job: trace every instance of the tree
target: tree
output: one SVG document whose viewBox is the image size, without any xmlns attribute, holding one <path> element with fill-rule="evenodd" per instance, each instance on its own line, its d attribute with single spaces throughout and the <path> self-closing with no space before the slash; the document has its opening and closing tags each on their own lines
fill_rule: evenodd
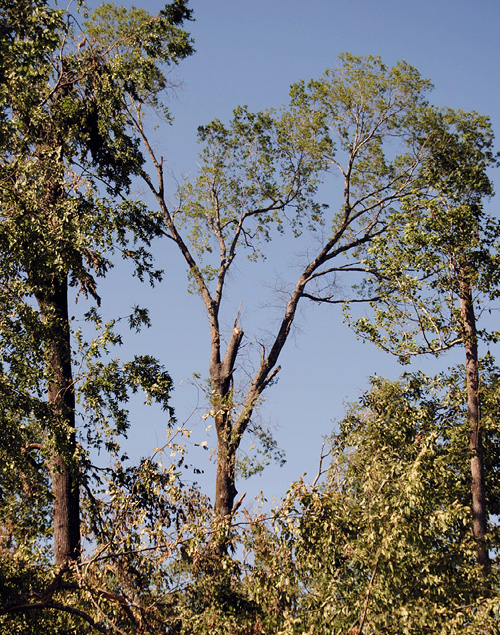
<svg viewBox="0 0 500 635">
<path fill-rule="evenodd" d="M 68 293 L 71 286 L 99 301 L 94 276 L 104 275 L 111 264 L 106 254 L 119 245 L 126 256 L 136 261 L 140 273 L 148 269 L 148 256 L 144 249 L 131 250 L 127 233 L 147 243 L 158 233 L 158 223 L 137 204 L 117 205 L 98 196 L 96 181 L 103 178 L 110 193 L 123 192 L 143 161 L 133 140 L 126 133 L 126 122 L 118 104 L 123 90 L 134 90 L 139 98 L 147 82 L 152 102 L 167 83 L 158 65 L 184 57 L 191 52 L 186 33 L 177 26 L 189 13 L 183 3 L 176 3 L 154 19 L 142 10 L 121 11 L 103 4 L 100 11 L 111 15 L 117 33 L 108 33 L 106 44 L 96 41 L 90 28 L 86 46 L 78 46 L 69 15 L 51 8 L 44 2 L 23 2 L 1 6 L 5 26 L 2 43 L 5 59 L 2 110 L 2 224 L 4 340 L 6 374 L 10 386 L 19 386 L 38 395 L 41 383 L 48 382 L 48 404 L 43 425 L 49 434 L 43 445 L 51 447 L 49 463 L 54 503 L 54 555 L 57 565 L 78 557 L 80 546 L 79 519 L 79 495 L 80 479 L 75 414 L 75 392 L 72 365 Z M 28 385 L 21 375 L 28 372 L 20 357 L 27 355 L 40 371 L 29 374 Z M 132 77 L 124 66 L 133 62 L 144 62 Z M 37 311 L 28 299 L 36 299 Z M 12 341 L 13 332 L 23 336 Z"/>
<path fill-rule="evenodd" d="M 0 391 L 4 464 L 0 476 L 2 570 L 6 575 L 0 614 L 14 615 L 47 608 L 82 617 L 93 625 L 90 615 L 71 604 L 79 588 L 74 577 L 70 583 L 65 575 L 75 576 L 81 555 L 82 493 L 87 515 L 97 474 L 87 458 L 88 447 L 104 447 L 118 455 L 117 437 L 128 430 L 127 405 L 130 392 L 144 391 L 147 401 L 157 402 L 172 417 L 169 401 L 172 381 L 156 359 L 144 354 L 124 363 L 108 358 L 112 347 L 122 341 L 112 322 L 104 326 L 95 306 L 100 304 L 97 282 L 113 265 L 113 256 L 118 252 L 134 265 L 136 275 L 154 282 L 162 276 L 154 268 L 149 248 L 154 237 L 160 235 L 160 217 L 150 214 L 143 204 L 125 199 L 132 176 L 140 170 L 143 160 L 135 141 L 127 132 L 127 118 L 120 106 L 128 90 L 139 100 L 160 108 L 159 94 L 169 85 L 163 68 L 189 55 L 194 50 L 182 24 L 191 14 L 184 1 L 175 1 L 156 16 L 139 9 L 126 10 L 102 4 L 81 33 L 73 16 L 63 10 L 56 10 L 43 0 L 0 3 L 0 198 L 2 207 L 0 229 Z M 82 317 L 99 331 L 89 341 L 70 316 L 69 300 L 87 297 L 94 303 Z M 147 323 L 147 313 L 137 307 L 128 319 L 134 329 Z M 57 592 L 70 597 L 68 606 L 53 600 Z M 53 537 L 52 555 L 47 548 L 47 538 Z M 54 577 L 51 570 L 52 561 L 58 569 Z"/>
<path fill-rule="evenodd" d="M 143 177 L 156 198 L 165 221 L 165 234 L 178 248 L 187 267 L 193 290 L 201 296 L 210 326 L 209 400 L 217 434 L 218 451 L 214 510 L 216 519 L 226 524 L 239 505 L 235 483 L 236 455 L 243 436 L 251 426 L 253 412 L 266 389 L 275 379 L 280 369 L 278 362 L 303 297 L 322 302 L 340 302 L 341 296 L 336 287 L 336 275 L 358 271 L 361 254 L 372 239 L 385 231 L 392 208 L 416 186 L 421 151 L 413 142 L 417 137 L 415 112 L 425 104 L 425 94 L 430 84 L 404 62 L 389 70 L 379 58 L 359 58 L 344 54 L 338 68 L 326 72 L 321 80 L 293 85 L 289 108 L 252 114 L 245 108 L 238 108 L 229 126 L 217 120 L 198 130 L 203 147 L 199 176 L 179 189 L 179 205 L 174 208 L 167 204 L 162 158 L 156 154 L 146 132 L 141 104 L 131 103 L 127 110 L 157 172 L 153 177 L 144 171 Z M 225 347 L 220 315 L 229 313 L 224 304 L 228 276 L 244 252 L 252 261 L 265 255 L 264 246 L 276 230 L 298 234 L 315 227 L 318 231 L 312 236 L 319 237 L 287 296 L 277 330 L 267 345 L 260 344 L 260 358 L 247 382 L 239 380 L 239 359 L 244 335 L 236 309 L 231 309 L 236 317 Z M 326 207 L 314 200 L 320 182 L 331 171 L 338 171 L 342 178 L 340 211 L 325 215 Z M 228 548 L 226 538 L 215 548 L 222 553 Z M 395 142 L 390 151 L 385 144 L 389 137 Z"/>
<path fill-rule="evenodd" d="M 468 436 L 467 414 L 463 411 L 463 392 L 460 374 L 454 372 L 431 379 L 422 374 L 408 375 L 396 382 L 375 378 L 360 400 L 349 408 L 338 433 L 326 442 L 316 482 L 293 484 L 281 505 L 276 509 L 272 525 L 253 523 L 254 569 L 249 573 L 248 585 L 263 606 L 263 630 L 290 634 L 307 632 L 420 634 L 426 632 L 481 634 L 498 632 L 499 615 L 497 567 L 493 572 L 491 594 L 485 594 L 475 560 L 475 543 L 470 531 L 468 457 L 463 444 Z M 496 443 L 496 451 L 487 457 L 498 467 L 499 429 L 494 410 L 487 413 L 489 441 Z M 485 371 L 485 393 L 498 395 L 498 369 Z"/>
<path fill-rule="evenodd" d="M 184 606 L 192 581 L 191 567 L 187 564 L 206 543 L 211 505 L 196 485 L 186 485 L 182 478 L 179 462 L 167 464 L 170 448 L 165 454 L 159 450 L 136 465 L 128 465 L 117 458 L 112 467 L 108 468 L 96 483 L 96 479 L 88 479 L 85 485 L 86 495 L 82 497 L 82 535 L 88 542 L 78 563 L 70 563 L 68 571 L 46 567 L 39 561 L 27 560 L 21 544 L 13 558 L 0 557 L 0 626 L 6 635 L 22 632 L 35 635 L 42 626 L 49 633 L 129 633 L 151 635 L 182 632 L 189 610 Z M 169 445 L 174 446 L 172 433 Z"/>
<path fill-rule="evenodd" d="M 422 179 L 427 190 L 408 197 L 384 238 L 373 242 L 367 262 L 367 268 L 378 273 L 367 285 L 367 293 L 378 297 L 374 322 L 362 317 L 356 324 L 357 331 L 375 341 L 383 348 L 397 354 L 406 362 L 414 354 L 429 353 L 436 354 L 458 344 L 463 345 L 465 353 L 470 434 L 472 517 L 473 529 L 478 545 L 478 561 L 486 574 L 489 566 L 489 558 L 485 540 L 488 531 L 481 416 L 480 411 L 480 381 L 478 347 L 478 337 L 488 333 L 478 331 L 475 306 L 480 316 L 493 298 L 498 297 L 500 276 L 497 236 L 500 228 L 498 222 L 484 211 L 482 200 L 492 194 L 492 186 L 486 170 L 497 163 L 493 153 L 493 134 L 488 119 L 477 114 L 446 110 L 429 112 L 424 122 L 428 152 L 422 171 Z"/>
</svg>

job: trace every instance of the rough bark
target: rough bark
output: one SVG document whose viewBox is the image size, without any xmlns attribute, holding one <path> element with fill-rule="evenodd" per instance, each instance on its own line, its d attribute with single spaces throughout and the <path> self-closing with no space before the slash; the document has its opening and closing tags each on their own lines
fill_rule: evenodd
<svg viewBox="0 0 500 635">
<path fill-rule="evenodd" d="M 60 279 L 55 274 L 44 290 L 36 294 L 42 317 L 46 323 L 48 334 L 49 379 L 48 390 L 48 401 L 51 413 L 49 436 L 51 448 L 50 459 L 50 470 L 53 498 L 53 510 L 54 560 L 55 564 L 62 565 L 79 557 L 80 547 L 79 470 L 76 455 L 75 396 L 71 365 L 70 331 L 68 309 L 68 287 L 66 278 Z"/>
<path fill-rule="evenodd" d="M 228 553 L 229 537 L 228 531 L 233 513 L 234 502 L 237 494 L 235 483 L 236 452 L 239 444 L 234 442 L 232 438 L 232 424 L 230 415 L 226 414 L 215 418 L 218 442 L 214 511 L 214 533 L 211 543 L 214 555 L 220 558 Z"/>
<path fill-rule="evenodd" d="M 471 288 L 470 283 L 462 276 L 460 283 L 460 299 L 462 326 L 464 331 L 464 340 L 466 356 L 466 369 L 467 403 L 470 434 L 471 469 L 471 486 L 473 535 L 477 542 L 477 561 L 485 575 L 488 573 L 490 564 L 489 553 L 484 541 L 487 531 L 487 522 L 488 518 L 486 502 L 485 472 L 480 405 L 479 374 L 479 366 L 476 325 Z"/>
<path fill-rule="evenodd" d="M 217 327 L 212 329 L 212 353 L 210 371 L 213 389 L 212 406 L 215 412 L 214 418 L 218 442 L 218 447 L 214 512 L 216 521 L 223 524 L 231 518 L 235 499 L 237 492 L 235 485 L 235 472 L 236 454 L 239 443 L 239 439 L 235 437 L 232 415 L 232 378 L 234 366 L 243 335 L 243 331 L 237 326 L 237 319 L 222 362 L 220 358 L 220 335 L 217 320 L 211 320 Z M 220 554 L 227 552 L 227 540 L 223 530 L 221 535 L 215 539 L 215 551 Z"/>
<path fill-rule="evenodd" d="M 230 517 L 237 492 L 235 485 L 235 462 L 236 448 L 234 444 L 224 438 L 223 430 L 218 436 L 218 451 L 216 481 L 215 504 L 214 508 L 216 516 L 221 519 Z"/>
</svg>

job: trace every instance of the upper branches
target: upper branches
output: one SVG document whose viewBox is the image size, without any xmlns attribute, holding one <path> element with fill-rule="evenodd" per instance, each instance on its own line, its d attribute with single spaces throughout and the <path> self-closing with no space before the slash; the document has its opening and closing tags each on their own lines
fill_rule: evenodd
<svg viewBox="0 0 500 635">
<path fill-rule="evenodd" d="M 430 108 L 419 114 L 421 131 L 418 140 L 423 149 L 423 159 L 419 177 L 414 187 L 404 198 L 401 207 L 392 212 L 387 232 L 370 245 L 365 261 L 369 268 L 378 271 L 378 277 L 364 282 L 363 293 L 378 295 L 379 301 L 374 307 L 374 321 L 363 318 L 356 323 L 356 328 L 365 336 L 376 341 L 381 347 L 400 356 L 404 362 L 409 356 L 426 352 L 436 354 L 464 341 L 466 337 L 459 308 L 465 289 L 481 312 L 498 295 L 499 273 L 498 222 L 484 210 L 484 200 L 493 194 L 487 170 L 496 165 L 491 126 L 487 118 L 474 113 Z"/>
<path fill-rule="evenodd" d="M 174 211 L 166 202 L 162 157 L 157 156 L 143 126 L 141 110 L 136 108 L 132 122 L 156 168 L 155 180 L 143 171 L 143 177 L 157 198 L 165 220 L 165 233 L 179 246 L 195 288 L 200 292 L 210 321 L 212 346 L 211 369 L 221 369 L 221 335 L 219 317 L 228 273 L 238 257 L 244 252 L 252 261 L 264 255 L 274 231 L 289 231 L 296 236 L 309 229 L 321 228 L 322 239 L 316 242 L 316 250 L 304 264 L 292 288 L 276 333 L 250 382 L 234 424 L 235 438 L 241 438 L 259 397 L 278 372 L 278 360 L 293 323 L 300 300 L 305 297 L 319 301 L 337 302 L 347 299 L 338 292 L 337 276 L 370 270 L 364 259 L 370 244 L 389 229 L 393 214 L 410 194 L 418 189 L 427 136 L 420 114 L 427 109 L 426 94 L 431 84 L 404 62 L 389 70 L 378 58 L 359 58 L 344 54 L 338 68 L 327 71 L 321 79 L 292 86 L 289 106 L 253 114 L 245 108 L 237 108 L 229 125 L 217 120 L 199 129 L 199 139 L 203 146 L 199 170 L 196 176 L 178 189 L 179 205 Z M 318 188 L 328 178 L 332 168 L 337 168 L 343 181 L 337 211 L 318 202 Z M 226 359 L 232 360 L 227 369 L 224 365 L 224 386 L 233 375 L 242 333 L 237 324 L 238 338 L 231 337 Z"/>
</svg>

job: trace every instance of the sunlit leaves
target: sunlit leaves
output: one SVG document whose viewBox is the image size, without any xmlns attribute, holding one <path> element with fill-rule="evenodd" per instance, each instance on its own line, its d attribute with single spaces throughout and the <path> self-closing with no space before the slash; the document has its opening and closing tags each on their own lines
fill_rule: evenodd
<svg viewBox="0 0 500 635">
<path fill-rule="evenodd" d="M 24 561 L 35 563 L 34 584 L 49 584 L 51 577 L 49 550 L 52 530 L 60 524 L 53 522 L 52 499 L 62 508 L 71 500 L 73 530 L 78 499 L 75 493 L 81 485 L 95 509 L 99 508 L 87 451 L 93 447 L 119 455 L 118 437 L 127 431 L 131 395 L 141 392 L 147 404 L 157 403 L 166 413 L 166 428 L 173 421 L 169 400 L 172 383 L 169 375 L 155 359 L 145 353 L 122 363 L 110 355 L 122 341 L 113 320 L 103 325 L 95 307 L 84 315 L 85 328 L 72 331 L 77 319 L 68 314 L 68 294 L 101 303 L 97 283 L 113 265 L 116 252 L 133 263 L 137 277 L 155 282 L 162 276 L 154 267 L 150 250 L 151 241 L 161 234 L 161 218 L 134 201 L 122 201 L 131 180 L 144 163 L 136 140 L 129 130 L 131 100 L 135 98 L 159 106 L 159 93 L 168 86 L 161 65 L 177 62 L 193 50 L 181 23 L 191 15 L 184 2 L 176 2 L 157 17 L 141 10 L 123 11 L 107 6 L 86 33 L 80 31 L 81 18 L 37 0 L 33 2 L 0 2 L 0 50 L 0 202 L 2 206 L 0 232 L 0 395 L 7 443 L 2 444 L 2 462 L 6 469 L 0 476 L 2 507 L 1 564 L 12 563 L 11 585 L 22 569 L 14 594 L 32 590 L 26 582 Z M 148 324 L 147 312 L 136 307 L 128 321 L 135 330 Z M 68 473 L 70 495 L 62 501 L 53 483 L 65 480 Z M 77 602 L 77 575 L 65 599 Z M 136 522 L 143 528 L 148 518 L 140 511 Z M 115 24 L 105 40 L 106 21 Z M 81 609 L 90 610 L 80 593 Z M 74 392 L 78 398 L 75 426 Z M 115 505 L 125 504 L 117 495 Z"/>
<path fill-rule="evenodd" d="M 269 606 L 280 605 L 279 613 L 269 611 L 266 617 L 275 630 L 282 633 L 327 632 L 347 632 L 353 628 L 375 632 L 418 634 L 426 631 L 453 634 L 457 631 L 479 635 L 486 624 L 493 625 L 499 609 L 496 588 L 497 581 L 492 577 L 492 593 L 482 594 L 479 571 L 475 562 L 475 547 L 469 528 L 468 481 L 468 458 L 462 444 L 467 438 L 467 418 L 462 406 L 462 385 L 458 374 L 432 379 L 419 374 L 406 376 L 400 383 L 374 378 L 371 389 L 350 410 L 340 425 L 340 432 L 330 440 L 330 451 L 323 456 L 322 485 L 307 485 L 302 480 L 292 485 L 284 502 L 276 511 L 273 533 L 256 523 L 254 528 L 255 567 L 248 582 L 265 589 L 266 596 L 257 596 Z M 495 423 L 487 434 L 498 441 L 499 428 Z M 489 459 L 498 462 L 498 451 Z M 331 464 L 325 469 L 327 455 Z"/>
<path fill-rule="evenodd" d="M 478 317 L 489 302 L 497 296 L 500 277 L 498 242 L 499 222 L 484 210 L 484 199 L 493 193 L 487 170 L 496 165 L 491 125 L 488 119 L 475 113 L 448 110 L 440 111 L 429 108 L 420 113 L 421 120 L 420 143 L 424 154 L 420 178 L 422 190 L 410 192 L 404 197 L 400 210 L 393 212 L 386 232 L 372 242 L 365 261 L 367 269 L 372 272 L 361 291 L 365 296 L 376 295 L 379 301 L 372 304 L 374 319 L 362 318 L 354 323 L 359 333 L 406 360 L 412 355 L 423 352 L 437 353 L 463 341 L 463 327 L 459 309 L 460 281 L 466 279 L 473 291 Z"/>
</svg>

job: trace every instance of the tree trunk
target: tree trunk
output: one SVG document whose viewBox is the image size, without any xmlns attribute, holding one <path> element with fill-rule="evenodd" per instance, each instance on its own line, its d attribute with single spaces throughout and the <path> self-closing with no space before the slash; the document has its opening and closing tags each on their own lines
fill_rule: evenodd
<svg viewBox="0 0 500 635">
<path fill-rule="evenodd" d="M 481 567 L 484 575 L 488 574 L 490 563 L 488 550 L 484 542 L 487 531 L 487 519 L 484 456 L 482 438 L 479 387 L 479 371 L 476 322 L 473 305 L 471 286 L 461 271 L 460 290 L 461 316 L 464 333 L 464 340 L 466 356 L 466 374 L 468 415 L 470 431 L 471 473 L 472 512 L 473 526 L 473 534 L 477 542 L 477 562 Z"/>
<path fill-rule="evenodd" d="M 231 441 L 223 438 L 225 435 L 223 431 L 218 437 L 218 450 L 215 499 L 214 511 L 217 518 L 222 519 L 229 518 L 233 509 L 235 499 L 237 492 L 235 485 L 235 469 L 236 447 Z"/>
<path fill-rule="evenodd" d="M 48 335 L 49 380 L 48 389 L 48 401 L 51 412 L 49 435 L 51 448 L 50 463 L 50 472 L 52 484 L 53 502 L 54 563 L 61 565 L 79 558 L 80 548 L 79 469 L 76 454 L 75 396 L 71 365 L 71 352 L 68 307 L 68 287 L 66 278 L 59 279 L 55 274 L 45 288 L 40 290 L 36 295 L 42 317 L 47 327 Z"/>
<path fill-rule="evenodd" d="M 215 532 L 212 544 L 214 554 L 219 557 L 227 554 L 229 543 L 228 532 L 237 491 L 235 485 L 235 468 L 237 445 L 231 441 L 232 426 L 229 416 L 222 418 L 227 419 L 224 423 L 216 424 L 218 441 L 216 480 L 214 510 L 214 526 Z"/>
<path fill-rule="evenodd" d="M 234 502 L 237 491 L 235 487 L 235 466 L 236 454 L 240 439 L 236 437 L 233 424 L 232 379 L 235 363 L 243 335 L 243 331 L 237 325 L 238 319 L 237 317 L 223 360 L 220 359 L 220 334 L 216 315 L 214 312 L 212 330 L 212 345 L 210 371 L 213 392 L 212 397 L 212 407 L 214 411 L 214 419 L 218 442 L 216 486 L 214 509 L 215 518 L 219 521 L 229 519 L 233 510 Z"/>
</svg>

